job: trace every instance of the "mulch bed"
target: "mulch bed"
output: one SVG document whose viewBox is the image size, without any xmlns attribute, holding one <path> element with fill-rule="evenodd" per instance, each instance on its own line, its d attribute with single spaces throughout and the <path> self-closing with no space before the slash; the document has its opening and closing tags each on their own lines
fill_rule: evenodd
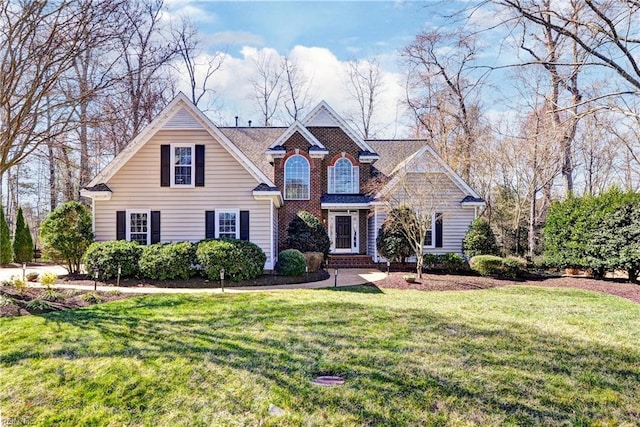
<svg viewBox="0 0 640 427">
<path fill-rule="evenodd" d="M 0 289 L 0 296 L 10 298 L 11 303 L 7 304 L 0 304 L 0 317 L 12 317 L 33 314 L 40 314 L 48 312 L 74 309 L 95 304 L 82 298 L 84 294 L 95 293 L 99 298 L 100 302 L 106 302 L 128 298 L 137 295 L 133 294 L 89 291 L 65 289 L 55 289 L 60 296 L 60 299 L 56 301 L 45 301 L 51 307 L 45 310 L 33 309 L 28 306 L 29 302 L 36 300 L 42 300 L 45 292 L 45 288 L 35 288 L 27 287 L 21 291 L 11 286 L 2 286 Z"/>
<path fill-rule="evenodd" d="M 430 274 L 423 274 L 422 278 L 416 278 L 416 283 L 407 283 L 403 277 L 407 272 L 391 272 L 389 277 L 373 283 L 380 288 L 411 289 L 425 291 L 443 291 L 487 289 L 502 286 L 515 285 L 526 285 L 550 287 L 570 287 L 601 292 L 619 296 L 640 304 L 640 285 L 610 280 L 599 280 L 583 277 L 557 277 L 549 278 L 533 277 L 528 280 L 505 280 L 486 277 Z"/>
<path fill-rule="evenodd" d="M 289 276 L 282 276 L 274 274 L 264 274 L 255 279 L 234 282 L 229 280 L 225 280 L 224 286 L 228 288 L 235 287 L 265 286 L 293 284 L 303 283 L 324 280 L 330 276 L 328 272 L 324 270 L 317 271 L 304 274 L 306 275 L 293 277 Z M 198 276 L 185 280 L 165 280 L 161 281 L 157 280 L 122 279 L 118 286 L 129 287 L 152 287 L 175 288 L 220 288 L 221 284 L 219 280 L 213 281 Z M 59 283 L 93 286 L 95 281 L 88 275 L 67 275 L 59 278 Z M 100 281 L 96 282 L 98 286 L 114 286 L 118 285 L 117 280 Z"/>
</svg>

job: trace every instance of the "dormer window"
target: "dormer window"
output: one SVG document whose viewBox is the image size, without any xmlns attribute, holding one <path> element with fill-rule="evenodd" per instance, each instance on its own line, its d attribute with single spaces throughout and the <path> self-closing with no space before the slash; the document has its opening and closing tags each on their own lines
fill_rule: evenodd
<svg viewBox="0 0 640 427">
<path fill-rule="evenodd" d="M 308 200 L 309 198 L 310 168 L 309 161 L 302 155 L 297 154 L 290 157 L 285 161 L 284 170 L 284 185 L 285 199 L 290 200 Z"/>
<path fill-rule="evenodd" d="M 171 187 L 194 187 L 194 171 L 195 165 L 194 144 L 171 144 Z"/>
<path fill-rule="evenodd" d="M 328 166 L 328 193 L 338 194 L 342 193 L 351 194 L 359 193 L 359 167 L 353 165 L 349 159 L 345 157 L 342 157 L 335 162 L 333 166 Z"/>
</svg>

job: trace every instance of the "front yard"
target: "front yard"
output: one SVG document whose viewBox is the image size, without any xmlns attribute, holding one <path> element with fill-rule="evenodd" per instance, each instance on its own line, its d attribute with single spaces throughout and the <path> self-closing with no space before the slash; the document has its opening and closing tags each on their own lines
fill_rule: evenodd
<svg viewBox="0 0 640 427">
<path fill-rule="evenodd" d="M 202 425 L 532 425 L 538 424 L 603 425 L 635 424 L 640 416 L 640 312 L 638 304 L 613 296 L 577 289 L 512 286 L 472 291 L 419 292 L 363 286 L 333 290 L 308 290 L 228 295 L 162 295 L 137 297 L 75 310 L 0 320 L 0 414 L 9 425 L 153 425 L 157 426 Z M 339 375 L 345 377 L 345 386 L 326 388 L 310 383 L 318 375 Z M 269 415 L 270 403 L 284 409 L 284 415 Z"/>
</svg>

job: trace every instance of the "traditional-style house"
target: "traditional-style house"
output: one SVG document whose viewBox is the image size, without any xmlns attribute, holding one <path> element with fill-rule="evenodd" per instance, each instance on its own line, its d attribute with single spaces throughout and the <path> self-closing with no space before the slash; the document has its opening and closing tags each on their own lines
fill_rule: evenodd
<svg viewBox="0 0 640 427">
<path fill-rule="evenodd" d="M 286 128 L 266 127 L 217 127 L 181 93 L 81 192 L 92 200 L 94 232 L 98 241 L 119 239 L 136 240 L 142 244 L 224 237 L 251 240 L 267 254 L 266 271 L 274 268 L 278 252 L 285 249 L 288 224 L 299 210 L 307 210 L 322 220 L 331 239 L 331 255 L 349 256 L 348 263 L 366 265 L 380 261 L 375 246 L 377 234 L 389 208 L 389 195 L 397 195 L 413 179 L 427 176 L 435 185 L 438 214 L 424 252 L 461 252 L 462 238 L 484 202 L 433 150 L 424 140 L 363 140 L 326 102 L 321 102 L 302 120 Z M 372 181 L 384 184 L 372 193 Z"/>
</svg>

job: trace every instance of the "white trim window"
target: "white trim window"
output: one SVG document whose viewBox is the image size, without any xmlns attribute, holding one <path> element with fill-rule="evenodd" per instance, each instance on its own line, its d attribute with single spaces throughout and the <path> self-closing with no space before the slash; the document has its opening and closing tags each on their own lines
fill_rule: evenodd
<svg viewBox="0 0 640 427">
<path fill-rule="evenodd" d="M 215 217 L 216 225 L 216 238 L 240 239 L 240 216 L 238 210 L 216 210 Z"/>
<path fill-rule="evenodd" d="M 348 158 L 343 157 L 337 160 L 334 165 L 328 167 L 328 193 L 333 194 L 355 194 L 359 193 L 359 166 L 354 166 Z"/>
<path fill-rule="evenodd" d="M 310 192 L 310 168 L 309 161 L 303 156 L 298 154 L 290 157 L 285 161 L 284 170 L 284 174 L 285 200 L 308 200 Z"/>
<path fill-rule="evenodd" d="M 151 218 L 150 211 L 146 210 L 126 210 L 126 240 L 131 241 L 135 241 L 142 245 L 150 245 L 150 238 Z"/>
<path fill-rule="evenodd" d="M 436 225 L 436 213 L 433 213 L 432 216 L 431 223 L 431 227 L 430 229 L 426 231 L 424 245 L 425 248 L 435 248 Z"/>
<path fill-rule="evenodd" d="M 195 144 L 171 144 L 171 187 L 194 187 L 195 175 Z"/>
</svg>

